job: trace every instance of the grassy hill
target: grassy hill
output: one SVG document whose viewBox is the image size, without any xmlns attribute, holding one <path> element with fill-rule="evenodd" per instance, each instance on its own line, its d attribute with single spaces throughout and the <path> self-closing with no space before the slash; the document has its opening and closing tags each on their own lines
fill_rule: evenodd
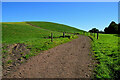
<svg viewBox="0 0 120 80">
<path fill-rule="evenodd" d="M 46 30 L 31 26 L 23 22 L 17 22 L 15 23 L 3 23 L 2 26 L 2 35 L 3 35 L 2 39 L 3 43 L 17 43 L 23 41 L 37 39 L 44 37 L 46 37 L 50 36 L 51 32 L 55 35 L 53 36 L 56 37 L 61 35 L 63 34 L 58 32 L 52 31 L 50 31 Z"/>
<path fill-rule="evenodd" d="M 22 43 L 25 44 L 30 48 L 31 48 L 31 50 L 33 53 L 36 52 L 43 50 L 46 50 L 60 44 L 71 40 L 77 37 L 76 35 L 66 33 L 65 35 L 70 36 L 71 39 L 65 38 L 60 38 L 58 37 L 63 36 L 63 33 L 61 32 L 53 31 L 37 27 L 32 26 L 24 22 L 5 22 L 3 23 L 2 24 L 2 43 L 5 44 L 9 45 L 10 44 Z M 52 32 L 53 34 L 53 41 L 52 43 L 50 38 L 49 38 L 51 35 Z M 70 28 L 71 30 L 71 27 Z"/>
<path fill-rule="evenodd" d="M 77 33 L 84 32 L 84 31 L 73 27 L 62 24 L 55 23 L 49 22 L 26 22 L 28 23 L 39 27 L 45 29 L 53 31 L 63 32 L 74 33 L 74 32 Z"/>
<path fill-rule="evenodd" d="M 2 35 L 3 35 L 2 39 L 3 43 L 17 43 L 23 41 L 21 42 L 28 40 L 39 39 L 44 37 L 45 39 L 45 37 L 48 38 L 51 34 L 52 33 L 53 33 L 53 37 L 58 37 L 63 35 L 62 31 L 63 32 L 66 31 L 64 32 L 74 33 L 74 32 L 77 33 L 83 32 L 83 31 L 69 26 L 61 24 L 54 23 L 48 22 L 28 22 L 31 24 L 38 26 L 38 27 L 35 27 L 30 25 L 25 22 L 5 22 L 7 23 L 2 23 Z M 73 34 L 68 34 L 66 33 L 66 35 L 71 35 Z M 39 28 L 40 25 L 41 28 Z"/>
</svg>

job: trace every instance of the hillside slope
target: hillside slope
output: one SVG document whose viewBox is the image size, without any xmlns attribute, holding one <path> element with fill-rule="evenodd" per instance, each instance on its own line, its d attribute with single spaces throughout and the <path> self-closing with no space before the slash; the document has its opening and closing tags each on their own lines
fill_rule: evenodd
<svg viewBox="0 0 120 80">
<path fill-rule="evenodd" d="M 54 31 L 49 31 L 44 29 L 42 29 L 35 27 L 29 25 L 24 22 L 12 22 L 10 23 L 2 23 L 2 35 L 3 35 L 2 39 L 3 43 L 17 43 L 23 41 L 37 39 L 45 37 L 49 37 L 51 33 L 52 32 L 54 35 L 54 37 L 57 37 L 62 35 L 62 33 Z"/>
<path fill-rule="evenodd" d="M 64 32 L 73 33 L 77 33 L 84 32 L 84 31 L 73 27 L 62 24 L 55 23 L 51 22 L 39 22 L 35 21 L 33 22 L 26 22 L 26 23 L 37 26 L 38 27 L 49 30 L 53 31 Z"/>
</svg>

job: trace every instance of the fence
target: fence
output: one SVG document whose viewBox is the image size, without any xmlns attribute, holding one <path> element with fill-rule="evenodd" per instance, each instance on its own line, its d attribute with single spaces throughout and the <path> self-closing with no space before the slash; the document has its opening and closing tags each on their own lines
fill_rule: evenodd
<svg viewBox="0 0 120 80">
<path fill-rule="evenodd" d="M 89 32 L 91 33 L 87 32 L 82 32 L 79 34 L 89 36 L 93 36 L 95 38 L 96 37 L 96 39 L 99 39 L 99 33 L 97 32 L 98 33 L 93 33 Z M 96 35 L 96 34 L 97 34 L 98 35 Z"/>
<path fill-rule="evenodd" d="M 96 33 L 90 33 L 90 36 L 93 36 L 97 38 L 98 40 L 99 38 L 99 33 L 97 31 L 97 36 L 95 35 Z"/>
<path fill-rule="evenodd" d="M 85 33 L 87 32 L 82 32 L 81 35 L 85 35 L 89 36 L 89 35 L 97 38 L 98 40 L 99 38 L 99 34 L 98 31 L 96 36 L 95 34 L 97 33 L 87 33 L 89 32 Z M 65 38 L 66 37 L 70 38 L 70 36 L 66 36 L 65 33 L 66 32 L 63 32 L 63 36 L 59 36 Z M 51 42 L 53 42 L 53 33 L 51 33 Z M 78 34 L 74 32 L 74 36 L 76 34 Z"/>
<path fill-rule="evenodd" d="M 70 39 L 70 36 L 66 36 L 64 31 L 63 34 L 63 35 L 58 38 L 62 37 L 65 38 L 66 37 Z M 51 38 L 51 42 L 53 42 L 53 33 L 51 33 L 51 37 L 49 38 Z M 74 33 L 74 35 L 75 35 L 75 34 Z"/>
</svg>

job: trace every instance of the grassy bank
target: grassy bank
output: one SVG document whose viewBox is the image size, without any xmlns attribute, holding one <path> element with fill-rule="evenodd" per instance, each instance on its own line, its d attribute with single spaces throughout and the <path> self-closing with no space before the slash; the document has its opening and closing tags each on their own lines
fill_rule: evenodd
<svg viewBox="0 0 120 80">
<path fill-rule="evenodd" d="M 76 33 L 79 32 L 77 33 L 81 32 L 85 32 L 84 31 L 70 26 L 62 24 L 55 23 L 49 22 L 27 22 L 29 23 L 39 27 L 45 29 L 53 31 L 63 32 L 74 33 L 74 32 Z"/>
<path fill-rule="evenodd" d="M 98 78 L 111 78 L 115 79 L 116 78 L 120 78 L 120 73 L 119 75 L 120 71 L 120 53 L 119 48 L 118 41 L 120 38 L 120 37 L 116 36 L 118 35 L 112 34 L 99 34 L 99 39 L 97 40 L 96 38 L 92 37 L 93 39 L 92 45 L 92 49 L 94 53 L 94 55 L 97 61 L 97 67 L 95 69 L 96 74 L 95 77 Z"/>
</svg>

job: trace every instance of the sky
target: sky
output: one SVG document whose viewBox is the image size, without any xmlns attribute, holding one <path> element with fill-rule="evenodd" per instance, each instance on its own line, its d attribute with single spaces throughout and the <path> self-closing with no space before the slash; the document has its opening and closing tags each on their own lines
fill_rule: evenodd
<svg viewBox="0 0 120 80">
<path fill-rule="evenodd" d="M 120 0 L 2 0 L 2 2 L 29 2 L 27 1 L 32 2 L 119 2 Z"/>
<path fill-rule="evenodd" d="M 57 23 L 64 24 L 81 29 L 87 31 L 94 27 L 99 29 L 100 30 L 104 30 L 105 27 L 108 27 L 111 21 L 116 21 L 114 22 L 118 23 L 118 2 L 2 2 L 2 22 L 14 22 L 31 21 L 44 21 L 53 22 Z"/>
</svg>

